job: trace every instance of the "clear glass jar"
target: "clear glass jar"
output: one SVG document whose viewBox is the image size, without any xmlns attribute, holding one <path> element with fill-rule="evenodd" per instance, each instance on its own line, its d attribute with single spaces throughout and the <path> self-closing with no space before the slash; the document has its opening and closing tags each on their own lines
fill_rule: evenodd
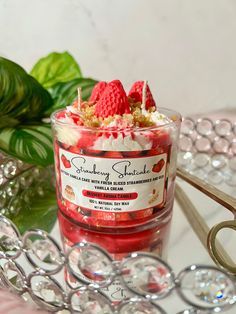
<svg viewBox="0 0 236 314">
<path fill-rule="evenodd" d="M 144 250 L 158 253 L 161 257 L 165 257 L 169 233 L 174 196 L 174 184 L 176 173 L 177 150 L 181 118 L 178 113 L 165 109 L 159 109 L 160 113 L 168 117 L 163 125 L 159 126 L 143 128 L 130 128 L 119 130 L 112 128 L 108 129 L 96 128 L 87 128 L 60 121 L 63 111 L 55 112 L 52 116 L 52 123 L 54 138 L 55 162 L 57 185 L 57 196 L 59 211 L 59 219 L 61 231 L 64 242 L 68 245 L 85 240 L 99 245 L 109 251 L 115 259 L 120 259 L 129 252 Z"/>
</svg>

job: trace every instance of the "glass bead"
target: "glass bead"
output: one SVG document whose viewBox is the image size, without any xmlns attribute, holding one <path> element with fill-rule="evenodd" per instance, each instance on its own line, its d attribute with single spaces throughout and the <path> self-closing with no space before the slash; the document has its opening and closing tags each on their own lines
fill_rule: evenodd
<svg viewBox="0 0 236 314">
<path fill-rule="evenodd" d="M 10 179 L 11 178 L 15 176 L 17 172 L 17 162 L 14 160 L 8 160 L 4 165 L 4 166 L 3 170 L 4 174 L 5 177 Z"/>
</svg>

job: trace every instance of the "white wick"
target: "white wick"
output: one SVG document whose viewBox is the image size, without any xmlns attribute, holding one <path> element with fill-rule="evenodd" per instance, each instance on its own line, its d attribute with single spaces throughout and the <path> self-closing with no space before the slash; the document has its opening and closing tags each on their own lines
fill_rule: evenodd
<svg viewBox="0 0 236 314">
<path fill-rule="evenodd" d="M 142 106 L 145 110 L 146 101 L 147 91 L 147 82 L 148 84 L 147 80 L 145 80 L 143 85 L 142 94 Z"/>
<path fill-rule="evenodd" d="M 78 108 L 77 108 L 79 112 L 81 110 L 82 96 L 82 92 L 81 87 L 78 87 L 77 91 L 78 93 Z"/>
</svg>

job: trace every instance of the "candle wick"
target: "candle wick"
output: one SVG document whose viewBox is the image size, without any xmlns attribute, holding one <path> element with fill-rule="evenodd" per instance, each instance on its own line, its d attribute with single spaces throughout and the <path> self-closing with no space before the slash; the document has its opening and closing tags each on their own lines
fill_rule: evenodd
<svg viewBox="0 0 236 314">
<path fill-rule="evenodd" d="M 143 85 L 142 94 L 142 106 L 145 110 L 146 101 L 147 93 L 147 82 L 148 84 L 147 80 L 145 80 Z"/>
<path fill-rule="evenodd" d="M 78 87 L 77 91 L 78 93 L 78 105 L 77 108 L 79 112 L 81 110 L 82 98 L 82 92 L 81 87 Z"/>
</svg>

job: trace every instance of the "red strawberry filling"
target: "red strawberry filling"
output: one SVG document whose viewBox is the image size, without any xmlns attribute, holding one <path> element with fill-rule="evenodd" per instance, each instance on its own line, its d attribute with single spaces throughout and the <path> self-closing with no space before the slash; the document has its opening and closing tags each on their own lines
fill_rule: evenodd
<svg viewBox="0 0 236 314">
<path fill-rule="evenodd" d="M 164 236 L 168 228 L 168 224 L 163 224 L 154 228 L 142 231 L 136 231 L 131 229 L 123 234 L 106 232 L 101 230 L 96 232 L 91 230 L 86 229 L 80 226 L 66 218 L 59 211 L 58 216 L 60 222 L 62 234 L 72 243 L 76 243 L 84 241 L 95 243 L 104 248 L 109 252 L 113 254 L 122 253 L 128 253 L 132 251 L 136 251 L 143 250 L 147 248 L 151 248 L 156 243 L 161 243 Z"/>
</svg>

